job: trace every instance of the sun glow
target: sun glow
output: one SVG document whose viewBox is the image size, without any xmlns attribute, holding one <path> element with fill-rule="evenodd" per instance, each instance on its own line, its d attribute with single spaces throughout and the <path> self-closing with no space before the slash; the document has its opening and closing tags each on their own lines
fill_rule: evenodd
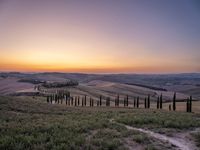
<svg viewBox="0 0 200 150">
<path fill-rule="evenodd" d="M 154 9 L 157 5 L 149 7 L 142 3 L 135 4 L 135 2 L 130 2 L 131 4 L 122 3 L 98 2 L 99 4 L 87 2 L 82 3 L 80 2 L 60 2 L 53 1 L 47 5 L 45 2 L 26 1 L 10 2 L 5 1 L 1 3 L 0 18 L 0 71 L 12 70 L 19 71 L 44 71 L 85 72 L 110 72 L 108 73 L 116 72 L 120 73 L 133 72 L 151 73 L 174 72 L 195 72 L 200 70 L 198 63 L 200 57 L 198 37 L 199 27 L 200 23 L 195 20 L 184 20 L 183 23 L 176 20 L 168 20 L 172 17 L 166 12 L 156 12 L 151 10 L 163 10 L 161 9 Z M 187 24 L 182 31 L 177 24 Z M 187 10 L 191 13 L 194 13 L 191 18 L 195 18 L 196 11 Z M 173 14 L 180 18 L 182 17 L 177 14 L 175 8 Z M 193 28 L 189 28 L 190 22 L 193 22 L 192 27 Z M 191 29 L 195 31 L 194 35 L 192 34 Z M 141 9 L 137 9 L 141 7 L 147 10 Z M 195 23 L 199 25 L 193 26 Z"/>
</svg>

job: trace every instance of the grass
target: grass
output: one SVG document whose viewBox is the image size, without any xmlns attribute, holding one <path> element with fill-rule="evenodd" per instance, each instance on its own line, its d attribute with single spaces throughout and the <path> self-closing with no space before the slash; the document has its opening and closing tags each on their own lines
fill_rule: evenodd
<svg viewBox="0 0 200 150">
<path fill-rule="evenodd" d="M 57 104 L 55 105 L 47 104 L 45 99 L 39 97 L 35 98 L 29 97 L 4 97 L 0 96 L 0 149 L 16 150 L 27 149 L 111 149 L 128 149 L 126 139 L 130 138 L 138 144 L 140 144 L 147 149 L 156 149 L 157 146 L 156 141 L 151 139 L 144 134 L 128 130 L 123 126 L 110 122 L 111 119 L 115 119 L 118 122 L 138 127 L 150 128 L 154 129 L 161 128 L 177 129 L 181 130 L 200 126 L 199 115 L 197 114 L 191 114 L 161 111 L 139 109 L 109 108 L 104 107 L 102 108 L 69 107 Z M 165 149 L 166 148 L 159 144 L 159 148 Z"/>
<path fill-rule="evenodd" d="M 200 147 L 200 131 L 196 133 L 194 133 L 192 134 L 195 139 L 195 141 L 198 147 Z"/>
<path fill-rule="evenodd" d="M 136 111 L 124 113 L 119 114 L 116 119 L 118 122 L 133 126 L 139 127 L 158 128 L 165 128 L 186 129 L 200 126 L 200 121 L 196 119 L 198 118 L 196 117 L 200 115 L 196 115 L 189 113 L 174 112 L 158 111 L 150 110 L 146 110 Z"/>
</svg>

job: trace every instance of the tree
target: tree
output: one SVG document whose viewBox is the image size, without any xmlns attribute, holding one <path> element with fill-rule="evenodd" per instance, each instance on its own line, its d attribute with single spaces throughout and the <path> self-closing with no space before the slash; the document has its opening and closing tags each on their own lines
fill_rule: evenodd
<svg viewBox="0 0 200 150">
<path fill-rule="evenodd" d="M 127 100 L 126 105 L 128 108 L 129 102 L 129 98 L 127 94 Z"/>
<path fill-rule="evenodd" d="M 139 108 L 139 95 L 137 98 L 137 108 Z"/>
<path fill-rule="evenodd" d="M 136 98 L 134 96 L 134 109 L 136 106 Z"/>
<path fill-rule="evenodd" d="M 84 106 L 84 97 L 82 97 L 82 106 Z"/>
<path fill-rule="evenodd" d="M 80 97 L 78 95 L 78 107 L 80 104 Z"/>
<path fill-rule="evenodd" d="M 173 98 L 173 111 L 177 110 L 176 109 L 176 93 L 175 91 Z"/>
<path fill-rule="evenodd" d="M 75 106 L 77 106 L 77 97 L 75 95 Z"/>
<path fill-rule="evenodd" d="M 169 104 L 169 111 L 171 111 L 171 104 Z"/>
<path fill-rule="evenodd" d="M 117 106 L 119 106 L 119 93 L 117 96 Z"/>
<path fill-rule="evenodd" d="M 189 105 L 189 112 L 192 112 L 192 96 L 190 96 Z"/>
<path fill-rule="evenodd" d="M 106 100 L 106 106 L 110 106 L 110 97 L 107 97 Z"/>
<path fill-rule="evenodd" d="M 90 96 L 90 108 L 92 105 L 92 100 Z"/>
<path fill-rule="evenodd" d="M 49 103 L 49 96 L 45 97 L 47 98 L 47 103 Z"/>
<path fill-rule="evenodd" d="M 148 97 L 147 101 L 148 99 L 148 105 L 147 103 L 149 109 L 150 107 L 150 95 L 148 93 Z"/>
<path fill-rule="evenodd" d="M 162 94 L 161 92 L 160 99 L 160 109 L 162 109 Z"/>
<path fill-rule="evenodd" d="M 186 102 L 186 112 L 189 112 L 189 97 Z"/>
<path fill-rule="evenodd" d="M 100 94 L 100 102 L 99 104 L 101 107 L 102 103 L 102 96 Z"/>
<path fill-rule="evenodd" d="M 73 106 L 73 97 L 71 97 L 71 106 Z"/>
<path fill-rule="evenodd" d="M 85 95 L 85 100 L 84 98 L 85 102 L 84 105 L 86 106 L 87 105 L 86 101 L 87 99 L 87 95 Z"/>
</svg>

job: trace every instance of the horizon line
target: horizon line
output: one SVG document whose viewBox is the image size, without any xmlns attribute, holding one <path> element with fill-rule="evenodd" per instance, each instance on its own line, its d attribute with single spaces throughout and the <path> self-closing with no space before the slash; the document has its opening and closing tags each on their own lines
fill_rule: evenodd
<svg viewBox="0 0 200 150">
<path fill-rule="evenodd" d="M 157 73 L 145 73 L 129 72 L 112 72 L 114 73 L 110 72 L 111 73 L 101 72 L 97 73 L 91 72 L 70 72 L 54 71 L 1 71 L 0 69 L 0 73 L 23 73 L 32 74 L 47 73 L 55 73 L 70 74 L 87 74 L 102 75 L 100 74 L 104 75 L 102 74 L 110 75 L 108 74 L 113 75 L 111 74 L 116 75 L 133 75 L 131 74 L 136 75 L 168 75 L 172 74 L 170 75 L 183 74 L 200 74 L 200 72 L 196 71 L 198 72 L 173 72 Z"/>
</svg>

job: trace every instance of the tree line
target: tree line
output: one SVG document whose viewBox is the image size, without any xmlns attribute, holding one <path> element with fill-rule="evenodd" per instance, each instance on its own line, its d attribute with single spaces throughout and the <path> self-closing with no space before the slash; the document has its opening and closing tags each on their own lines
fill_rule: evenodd
<svg viewBox="0 0 200 150">
<path fill-rule="evenodd" d="M 111 98 L 109 97 L 104 97 L 101 95 L 100 95 L 98 100 L 97 100 L 95 105 L 94 100 L 93 98 L 86 95 L 78 96 L 72 96 L 71 97 L 70 92 L 61 90 L 63 91 L 57 91 L 57 92 L 53 94 L 49 94 L 46 96 L 47 102 L 52 104 L 54 103 L 61 104 L 65 103 L 68 106 L 88 106 L 92 107 L 95 106 L 102 107 L 100 106 L 105 106 L 109 107 L 111 103 Z M 120 101 L 120 97 L 118 93 L 116 97 L 114 100 L 114 106 L 117 107 L 121 106 L 125 107 L 129 107 L 130 101 L 131 101 L 128 95 L 125 96 L 123 100 Z M 139 96 L 135 97 L 134 97 L 132 101 L 133 108 L 140 108 L 141 104 L 142 104 L 141 101 L 142 101 Z M 150 109 L 151 107 L 151 97 L 148 93 L 147 97 L 144 98 L 143 103 L 145 109 Z M 186 101 L 186 112 L 192 112 L 192 96 L 190 96 Z M 176 101 L 177 103 L 176 97 L 176 93 L 174 93 L 173 97 L 172 104 L 169 104 L 169 111 L 176 111 Z M 163 109 L 163 97 L 161 92 L 160 96 L 157 97 L 157 103 L 156 108 L 159 109 Z M 103 105 L 103 99 L 105 103 Z"/>
</svg>

